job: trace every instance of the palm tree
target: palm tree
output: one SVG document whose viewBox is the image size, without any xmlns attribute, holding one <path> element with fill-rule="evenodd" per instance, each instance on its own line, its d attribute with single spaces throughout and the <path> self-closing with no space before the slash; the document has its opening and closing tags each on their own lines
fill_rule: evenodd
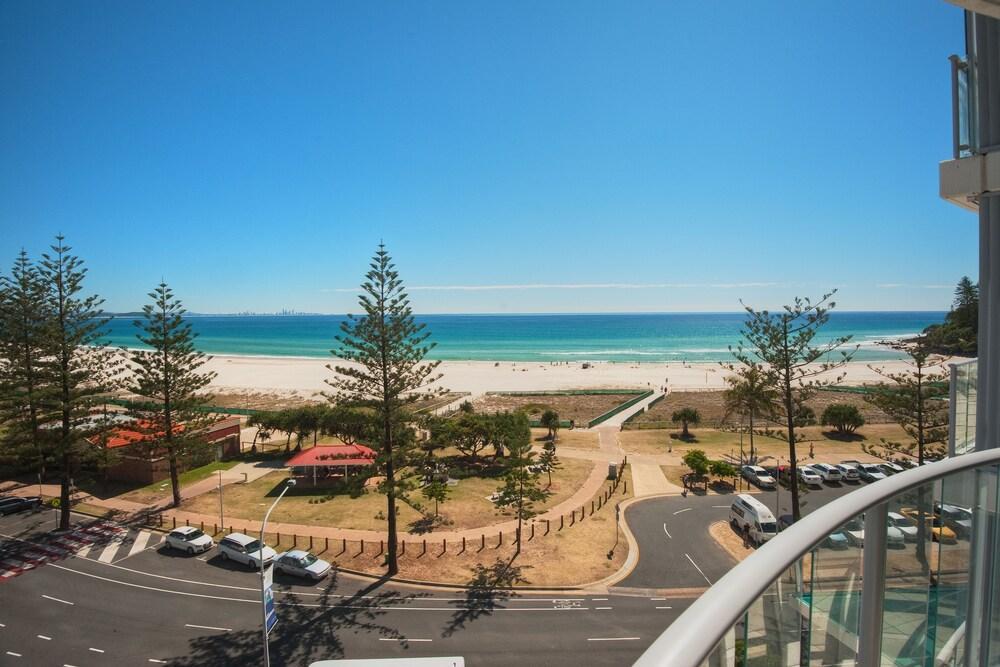
<svg viewBox="0 0 1000 667">
<path fill-rule="evenodd" d="M 700 421 L 700 414 L 695 408 L 685 407 L 676 411 L 672 414 L 671 419 L 675 423 L 680 422 L 682 425 L 682 433 L 681 438 L 687 440 L 691 438 L 689 430 L 689 424 L 698 424 Z"/>
<path fill-rule="evenodd" d="M 765 372 L 758 364 L 737 368 L 736 374 L 725 378 L 729 386 L 724 393 L 724 400 L 727 417 L 734 412 L 748 418 L 750 444 L 749 463 L 755 463 L 757 458 L 754 443 L 754 422 L 757 417 L 769 418 L 774 416 L 774 404 L 778 398 L 776 390 L 766 382 Z"/>
</svg>

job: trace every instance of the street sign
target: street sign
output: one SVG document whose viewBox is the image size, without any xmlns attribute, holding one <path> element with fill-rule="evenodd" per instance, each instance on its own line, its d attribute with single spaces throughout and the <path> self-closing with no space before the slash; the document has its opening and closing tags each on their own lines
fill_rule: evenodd
<svg viewBox="0 0 1000 667">
<path fill-rule="evenodd" d="M 266 627 L 266 632 L 269 633 L 277 623 L 277 618 L 274 603 L 274 597 L 272 588 L 273 584 L 273 566 L 269 565 L 264 571 L 264 599 Z"/>
</svg>

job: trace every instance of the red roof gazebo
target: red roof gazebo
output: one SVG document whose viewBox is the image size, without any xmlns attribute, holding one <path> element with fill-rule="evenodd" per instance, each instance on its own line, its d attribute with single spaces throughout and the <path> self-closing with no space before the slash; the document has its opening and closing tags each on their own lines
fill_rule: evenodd
<svg viewBox="0 0 1000 667">
<path fill-rule="evenodd" d="M 355 444 L 351 445 L 318 445 L 297 453 L 286 462 L 287 466 L 293 468 L 311 469 L 314 486 L 317 478 L 317 470 L 321 468 L 327 469 L 343 466 L 343 473 L 346 478 L 349 468 L 367 467 L 374 464 L 376 453 L 371 449 L 363 445 Z M 330 472 L 325 471 L 324 476 Z"/>
</svg>

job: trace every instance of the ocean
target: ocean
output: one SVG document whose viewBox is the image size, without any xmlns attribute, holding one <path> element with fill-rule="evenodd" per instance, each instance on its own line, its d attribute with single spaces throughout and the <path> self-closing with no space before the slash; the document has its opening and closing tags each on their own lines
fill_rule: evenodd
<svg viewBox="0 0 1000 667">
<path fill-rule="evenodd" d="M 415 318 L 425 324 L 436 346 L 428 357 L 443 360 L 536 361 L 572 362 L 593 361 L 722 361 L 732 358 L 727 347 L 738 343 L 745 313 L 666 313 L 644 314 L 423 315 Z M 331 315 L 270 316 L 200 315 L 188 318 L 198 335 L 197 348 L 213 355 L 291 356 L 328 359 L 344 316 Z M 880 361 L 902 357 L 898 352 L 876 345 L 877 341 L 911 336 L 944 319 L 945 312 L 835 312 L 817 337 L 817 342 L 849 334 L 861 346 L 854 358 L 860 361 Z M 132 316 L 117 316 L 110 321 L 108 343 L 118 346 L 139 347 Z"/>
</svg>

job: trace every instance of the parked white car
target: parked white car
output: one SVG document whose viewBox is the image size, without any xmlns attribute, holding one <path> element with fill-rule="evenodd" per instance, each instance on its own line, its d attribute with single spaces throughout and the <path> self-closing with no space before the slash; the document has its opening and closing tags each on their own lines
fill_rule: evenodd
<svg viewBox="0 0 1000 667">
<path fill-rule="evenodd" d="M 232 560 L 243 564 L 255 570 L 260 568 L 262 559 L 264 566 L 270 564 L 276 555 L 275 550 L 266 545 L 262 546 L 259 540 L 241 533 L 231 533 L 220 541 L 218 547 L 221 558 L 225 561 Z"/>
<path fill-rule="evenodd" d="M 810 464 L 810 468 L 823 478 L 823 481 L 828 482 L 838 482 L 842 480 L 843 476 L 840 470 L 834 465 L 823 463 Z"/>
<path fill-rule="evenodd" d="M 853 464 L 843 463 L 834 465 L 841 473 L 843 481 L 854 482 L 859 481 L 860 477 L 858 470 Z"/>
<path fill-rule="evenodd" d="M 884 462 L 877 465 L 887 476 L 896 474 L 904 472 L 904 468 L 894 463 L 890 462 Z"/>
<path fill-rule="evenodd" d="M 818 486 L 822 486 L 823 478 L 809 466 L 801 466 L 797 468 L 800 481 L 808 485 Z"/>
<path fill-rule="evenodd" d="M 212 538 L 204 533 L 199 529 L 189 526 L 182 526 L 171 531 L 166 537 L 166 544 L 169 548 L 183 551 L 189 554 L 201 553 L 210 549 L 214 546 L 214 542 Z"/>
<path fill-rule="evenodd" d="M 754 465 L 744 465 L 742 468 L 742 475 L 745 479 L 761 488 L 773 489 L 776 483 L 774 479 L 763 467 Z"/>
<path fill-rule="evenodd" d="M 918 527 L 916 521 L 897 512 L 887 512 L 887 521 L 889 526 L 896 528 L 903 533 L 905 541 L 912 542 L 917 540 Z"/>
<path fill-rule="evenodd" d="M 860 478 L 866 482 L 875 482 L 886 478 L 886 475 L 877 464 L 859 464 L 858 467 Z"/>
<path fill-rule="evenodd" d="M 321 580 L 331 572 L 331 564 L 304 550 L 293 550 L 279 554 L 274 560 L 274 567 L 277 571 L 294 576 L 310 579 L 314 581 Z"/>
<path fill-rule="evenodd" d="M 863 518 L 850 520 L 844 525 L 843 532 L 847 537 L 850 543 L 859 547 L 863 547 L 865 535 Z M 887 546 L 892 547 L 899 547 L 904 545 L 905 541 L 904 533 L 900 529 L 890 525 L 887 528 L 886 538 Z"/>
</svg>

